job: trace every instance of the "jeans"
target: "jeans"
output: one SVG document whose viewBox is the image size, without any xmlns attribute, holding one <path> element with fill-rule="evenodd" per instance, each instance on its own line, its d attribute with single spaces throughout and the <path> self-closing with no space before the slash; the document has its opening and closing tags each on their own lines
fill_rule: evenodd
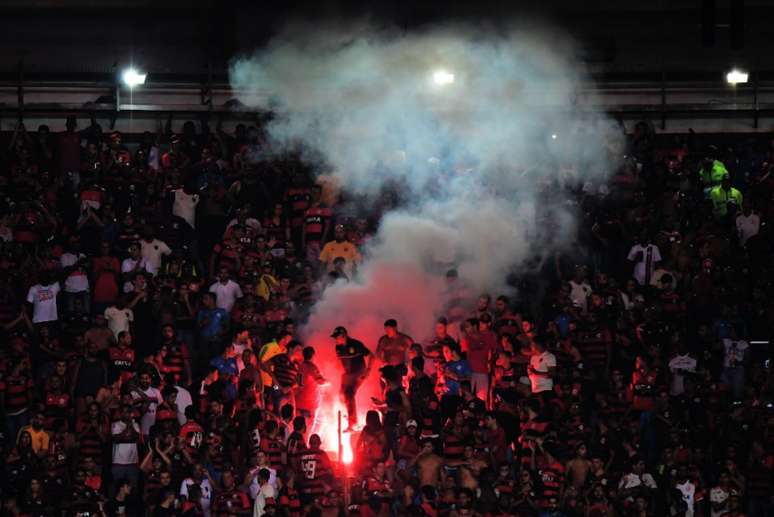
<svg viewBox="0 0 774 517">
<path fill-rule="evenodd" d="M 359 387 L 365 379 L 362 376 L 364 372 L 358 372 L 354 373 L 346 373 L 342 376 L 341 389 L 341 395 L 346 404 L 348 423 L 349 427 L 353 427 L 358 423 L 356 403 L 356 394 Z"/>
<path fill-rule="evenodd" d="M 111 494 L 115 494 L 117 480 L 126 479 L 132 484 L 133 490 L 138 490 L 139 474 L 139 469 L 137 465 L 133 464 L 113 464 L 111 469 L 112 479 Z"/>
<path fill-rule="evenodd" d="M 642 411 L 640 415 L 640 423 L 641 441 L 643 445 L 643 455 L 645 460 L 648 465 L 653 465 L 657 458 L 656 451 L 656 438 L 654 420 L 654 414 L 649 411 Z"/>
<path fill-rule="evenodd" d="M 10 415 L 5 417 L 6 427 L 6 437 L 5 442 L 8 449 L 16 445 L 19 432 L 22 428 L 29 424 L 29 411 L 25 411 L 17 415 Z"/>
<path fill-rule="evenodd" d="M 722 382 L 728 385 L 734 400 L 739 400 L 743 398 L 744 388 L 744 382 L 745 372 L 743 367 L 739 366 L 737 367 L 727 367 L 723 369 L 721 378 Z"/>
<path fill-rule="evenodd" d="M 187 329 L 177 329 L 177 337 L 181 342 L 185 343 L 189 350 L 193 349 L 195 345 L 195 334 L 193 330 Z"/>
</svg>

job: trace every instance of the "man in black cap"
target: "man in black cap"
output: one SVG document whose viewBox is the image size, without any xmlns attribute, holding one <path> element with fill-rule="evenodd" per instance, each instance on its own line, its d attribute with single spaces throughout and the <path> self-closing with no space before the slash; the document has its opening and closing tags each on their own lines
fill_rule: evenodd
<svg viewBox="0 0 774 517">
<path fill-rule="evenodd" d="M 372 365 L 373 356 L 368 348 L 360 341 L 349 337 L 346 328 L 340 326 L 335 328 L 330 337 L 335 338 L 336 348 L 336 353 L 340 360 L 344 369 L 341 386 L 341 394 L 344 399 L 347 408 L 348 426 L 345 431 L 352 431 L 357 423 L 356 394 L 359 387 L 368 376 Z"/>
<path fill-rule="evenodd" d="M 393 366 L 405 365 L 408 350 L 413 343 L 413 339 L 407 335 L 396 330 L 398 325 L 396 319 L 389 319 L 384 322 L 385 334 L 379 339 L 376 350 L 376 357 L 385 364 Z"/>
</svg>

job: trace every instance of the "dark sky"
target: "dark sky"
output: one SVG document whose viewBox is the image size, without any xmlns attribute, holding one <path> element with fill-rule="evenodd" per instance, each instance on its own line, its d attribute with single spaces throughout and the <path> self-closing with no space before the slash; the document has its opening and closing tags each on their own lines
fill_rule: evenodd
<svg viewBox="0 0 774 517">
<path fill-rule="evenodd" d="M 0 75 L 11 78 L 21 58 L 30 74 L 71 74 L 108 73 L 114 63 L 135 60 L 158 77 L 169 75 L 198 75 L 206 73 L 208 62 L 216 74 L 224 74 L 230 57 L 259 48 L 287 21 L 301 19 L 322 23 L 343 18 L 368 18 L 378 25 L 388 25 L 408 31 L 441 21 L 496 23 L 513 18 L 520 19 L 536 16 L 553 22 L 580 40 L 578 57 L 605 71 L 628 74 L 657 73 L 663 68 L 674 71 L 713 71 L 733 63 L 774 70 L 774 54 L 769 53 L 770 20 L 774 18 L 774 1 L 744 0 L 744 46 L 732 49 L 729 30 L 730 4 L 741 0 L 717 0 L 715 44 L 708 48 L 701 36 L 702 14 L 697 0 L 652 0 L 647 2 L 623 0 L 538 0 L 505 2 L 488 0 L 457 2 L 435 0 L 393 1 L 324 0 L 316 2 L 287 1 L 263 2 L 156 0 L 4 0 L 0 12 Z"/>
</svg>

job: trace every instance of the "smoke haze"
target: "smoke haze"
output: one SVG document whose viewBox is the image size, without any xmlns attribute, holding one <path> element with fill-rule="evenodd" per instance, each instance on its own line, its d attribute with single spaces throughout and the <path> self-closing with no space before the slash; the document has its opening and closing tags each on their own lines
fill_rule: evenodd
<svg viewBox="0 0 774 517">
<path fill-rule="evenodd" d="M 539 28 L 532 22 L 529 29 L 515 25 L 498 31 L 485 27 L 445 26 L 407 34 L 394 30 L 374 29 L 363 23 L 349 26 L 290 26 L 263 50 L 231 63 L 231 82 L 241 101 L 251 107 L 270 108 L 276 115 L 267 128 L 273 148 L 300 145 L 309 158 L 320 156 L 346 191 L 376 197 L 384 185 L 398 185 L 400 206 L 384 216 L 356 281 L 329 286 L 314 310 L 305 331 L 309 342 L 318 348 L 318 362 L 336 364 L 329 335 L 334 326 L 343 325 L 373 350 L 385 319 L 396 317 L 402 330 L 420 340 L 431 335 L 433 320 L 442 314 L 448 295 L 444 273 L 449 266 L 458 268 L 462 292 L 472 298 L 483 292 L 506 293 L 505 277 L 523 268 L 536 252 L 545 256 L 568 242 L 574 234 L 576 211 L 561 198 L 562 188 L 591 181 L 598 186 L 613 170 L 610 152 L 621 132 L 604 115 L 574 103 L 579 92 L 588 86 L 585 73 L 575 60 L 573 42 L 555 29 Z M 436 84 L 434 74 L 440 70 L 455 77 L 450 84 Z"/>
</svg>

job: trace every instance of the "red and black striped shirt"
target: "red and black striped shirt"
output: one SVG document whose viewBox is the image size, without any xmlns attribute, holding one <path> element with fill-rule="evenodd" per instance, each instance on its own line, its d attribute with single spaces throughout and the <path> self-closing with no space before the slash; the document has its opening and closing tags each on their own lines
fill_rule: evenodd
<svg viewBox="0 0 774 517">
<path fill-rule="evenodd" d="M 301 517 L 301 504 L 298 491 L 293 488 L 285 485 L 280 491 L 279 496 L 279 505 L 285 509 L 285 513 L 290 517 Z"/>
<path fill-rule="evenodd" d="M 332 471 L 329 459 L 326 452 L 318 449 L 314 450 L 308 449 L 298 456 L 299 460 L 299 472 L 302 474 L 299 482 L 299 492 L 310 499 L 325 496 L 325 481 L 331 477 Z"/>
<path fill-rule="evenodd" d="M 273 372 L 278 382 L 279 386 L 285 388 L 294 387 L 297 383 L 299 370 L 297 364 L 285 353 L 274 356 L 271 361 Z"/>
<path fill-rule="evenodd" d="M 301 226 L 304 221 L 304 214 L 311 202 L 311 192 L 309 188 L 305 187 L 291 187 L 286 192 L 285 199 L 289 209 L 291 226 L 296 228 Z"/>
<path fill-rule="evenodd" d="M 565 470 L 564 466 L 555 460 L 551 462 L 543 465 L 537 470 L 540 477 L 542 489 L 542 494 L 541 498 L 544 506 L 551 497 L 559 498 Z"/>
<path fill-rule="evenodd" d="M 185 363 L 189 356 L 187 346 L 183 343 L 175 343 L 167 346 L 167 353 L 164 357 L 163 362 L 163 369 L 164 373 L 172 373 L 176 382 L 182 378 L 185 372 Z"/>
<path fill-rule="evenodd" d="M 16 415 L 28 410 L 30 401 L 30 393 L 34 385 L 32 379 L 24 375 L 9 375 L 0 381 L 0 391 L 4 396 L 4 408 L 7 415 Z"/>
<path fill-rule="evenodd" d="M 102 439 L 97 431 L 92 426 L 93 422 L 87 417 L 81 417 L 76 424 L 76 431 L 78 435 L 79 458 L 92 457 L 98 465 L 102 464 L 103 458 L 103 452 L 106 444 Z M 108 424 L 104 417 L 98 423 L 106 437 L 108 434 Z"/>
<path fill-rule="evenodd" d="M 305 238 L 307 243 L 312 242 L 319 242 L 323 239 L 323 234 L 326 225 L 332 216 L 332 210 L 322 205 L 308 207 L 304 214 L 304 222 Z"/>
<path fill-rule="evenodd" d="M 600 371 L 606 367 L 608 359 L 608 352 L 609 348 L 612 344 L 612 334 L 608 329 L 601 328 L 585 331 L 578 332 L 578 341 L 576 344 L 581 354 L 588 369 L 595 371 Z"/>
<path fill-rule="evenodd" d="M 283 448 L 279 440 L 263 437 L 261 441 L 260 449 L 267 455 L 271 468 L 277 469 L 282 467 L 282 450 Z"/>
</svg>

